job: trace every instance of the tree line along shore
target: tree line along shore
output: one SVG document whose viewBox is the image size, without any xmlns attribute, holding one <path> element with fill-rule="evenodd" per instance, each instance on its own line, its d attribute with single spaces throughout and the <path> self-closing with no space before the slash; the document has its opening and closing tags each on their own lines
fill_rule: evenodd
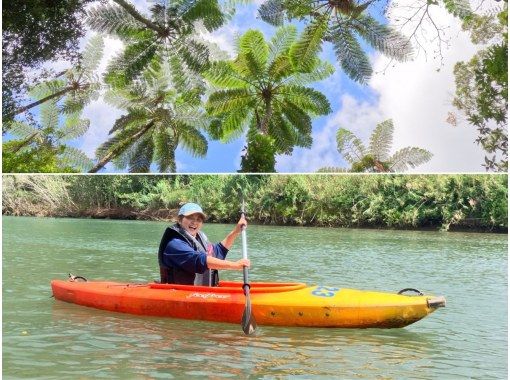
<svg viewBox="0 0 510 380">
<path fill-rule="evenodd" d="M 134 175 L 97 175 L 91 176 L 69 175 L 3 175 L 2 215 L 25 216 L 128 219 L 174 221 L 179 207 L 186 202 L 200 203 L 208 216 L 208 222 L 225 223 L 235 222 L 239 215 L 241 197 L 245 199 L 250 222 L 255 224 L 363 228 L 424 229 L 449 231 L 466 230 L 481 232 L 508 232 L 508 175 L 376 175 L 314 174 L 310 175 L 170 175 L 166 176 Z"/>
</svg>

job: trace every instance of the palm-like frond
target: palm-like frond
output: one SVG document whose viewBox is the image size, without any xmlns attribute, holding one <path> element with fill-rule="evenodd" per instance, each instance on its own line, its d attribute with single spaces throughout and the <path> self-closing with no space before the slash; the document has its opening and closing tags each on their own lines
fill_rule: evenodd
<svg viewBox="0 0 510 380">
<path fill-rule="evenodd" d="M 352 79 L 361 83 L 366 83 L 372 74 L 372 68 L 368 58 L 362 49 L 361 46 L 352 33 L 346 28 L 339 26 L 333 29 L 331 33 L 326 36 L 325 40 L 332 42 L 336 57 L 345 73 Z"/>
<path fill-rule="evenodd" d="M 287 25 L 277 29 L 271 39 L 269 46 L 268 66 L 270 65 L 279 57 L 285 55 L 289 51 L 291 46 L 295 42 L 298 35 L 297 28 L 292 25 Z"/>
<path fill-rule="evenodd" d="M 346 160 L 350 163 L 353 164 L 362 160 L 363 156 L 367 155 L 367 151 L 361 140 L 348 130 L 343 128 L 340 128 L 337 133 L 337 145 L 339 153 L 343 155 Z"/>
<path fill-rule="evenodd" d="M 323 94 L 316 90 L 301 86 L 286 86 L 281 90 L 281 94 L 294 104 L 302 109 L 315 115 L 325 115 L 330 113 L 331 109 L 329 101 Z"/>
<path fill-rule="evenodd" d="M 16 137 L 18 137 L 22 139 L 25 139 L 30 137 L 36 134 L 40 134 L 41 132 L 40 130 L 36 128 L 29 124 L 15 120 L 10 125 L 9 133 Z"/>
<path fill-rule="evenodd" d="M 316 67 L 309 72 L 301 73 L 296 73 L 292 75 L 292 76 L 285 80 L 286 85 L 297 86 L 303 86 L 313 82 L 324 80 L 333 74 L 335 70 L 334 66 L 327 62 L 317 62 Z"/>
<path fill-rule="evenodd" d="M 393 172 L 402 172 L 427 162 L 432 158 L 432 154 L 428 151 L 424 149 L 415 147 L 406 147 L 398 151 L 389 159 L 390 165 L 389 170 Z"/>
<path fill-rule="evenodd" d="M 233 67 L 237 71 L 246 75 L 252 78 L 258 78 L 265 70 L 269 55 L 269 48 L 262 33 L 257 30 L 248 30 L 239 40 L 239 44 L 238 48 L 239 52 L 238 58 L 234 62 Z"/>
<path fill-rule="evenodd" d="M 204 72 L 204 76 L 208 81 L 211 85 L 226 89 L 236 89 L 243 88 L 247 86 L 247 82 L 235 71 L 229 62 L 225 61 L 220 61 L 212 64 L 208 71 Z"/>
<path fill-rule="evenodd" d="M 193 1 L 188 1 L 183 3 L 187 5 L 187 9 L 182 14 L 182 19 L 191 24 L 196 21 L 201 20 L 208 31 L 210 32 L 222 26 L 226 20 L 226 15 L 222 11 L 217 0 L 195 0 Z"/>
<path fill-rule="evenodd" d="M 192 155 L 196 157 L 203 157 L 206 155 L 208 146 L 207 140 L 197 129 L 187 126 L 183 124 L 183 125 L 178 126 L 179 134 L 179 144 L 185 149 Z"/>
<path fill-rule="evenodd" d="M 59 111 L 57 105 L 55 101 L 51 101 L 44 103 L 41 107 L 40 117 L 41 121 L 41 125 L 43 129 L 51 129 L 53 130 L 57 128 L 59 124 Z"/>
<path fill-rule="evenodd" d="M 326 34 L 328 27 L 328 20 L 324 17 L 319 17 L 311 22 L 305 29 L 298 41 L 290 47 L 290 57 L 295 67 L 300 71 L 309 71 L 314 65 L 317 59 L 317 55 L 321 50 L 322 41 Z"/>
<path fill-rule="evenodd" d="M 100 35 L 96 35 L 89 40 L 82 54 L 82 58 L 80 64 L 81 68 L 86 75 L 91 75 L 98 67 L 103 55 L 104 45 L 104 40 Z"/>
<path fill-rule="evenodd" d="M 66 88 L 66 82 L 61 79 L 55 79 L 40 83 L 30 89 L 28 93 L 31 98 L 38 100 L 42 99 L 48 96 L 56 93 Z"/>
<path fill-rule="evenodd" d="M 412 54 L 412 47 L 410 41 L 400 33 L 389 26 L 380 23 L 372 17 L 368 15 L 361 15 L 352 19 L 347 23 L 375 49 L 381 52 L 385 55 L 398 61 L 406 61 Z"/>
<path fill-rule="evenodd" d="M 173 131 L 168 128 L 160 128 L 158 133 L 154 134 L 154 145 L 155 149 L 154 156 L 156 162 L 158 166 L 158 170 L 161 172 L 176 172 L 175 152 L 178 142 L 174 135 Z"/>
<path fill-rule="evenodd" d="M 264 21 L 274 26 L 279 26 L 283 24 L 285 13 L 284 0 L 268 0 L 261 5 L 258 11 L 260 18 Z"/>
<path fill-rule="evenodd" d="M 91 122 L 87 119 L 81 119 L 79 114 L 75 114 L 68 116 L 63 127 L 59 129 L 58 134 L 60 141 L 65 142 L 75 139 L 84 135 L 89 128 Z"/>
<path fill-rule="evenodd" d="M 146 173 L 150 171 L 150 166 L 153 160 L 154 150 L 154 144 L 152 136 L 150 134 L 145 136 L 139 141 L 130 149 L 129 172 L 132 173 Z"/>
<path fill-rule="evenodd" d="M 206 108 L 209 113 L 213 115 L 219 115 L 223 113 L 230 112 L 234 110 L 251 106 L 253 103 L 252 94 L 246 89 L 229 89 L 227 90 L 217 91 L 210 95 L 206 104 Z"/>
<path fill-rule="evenodd" d="M 127 36 L 134 37 L 138 33 L 143 30 L 144 24 L 137 20 L 122 7 L 115 4 L 103 4 L 90 8 L 87 12 L 86 22 L 92 29 L 96 31 L 113 35 L 125 40 Z"/>
<path fill-rule="evenodd" d="M 378 124 L 376 128 L 372 134 L 370 138 L 369 151 L 376 160 L 381 161 L 387 161 L 391 147 L 393 139 L 393 134 L 394 128 L 393 123 L 391 119 L 390 119 Z"/>
<path fill-rule="evenodd" d="M 77 169 L 82 172 L 86 172 L 92 168 L 93 164 L 92 160 L 81 150 L 70 146 L 65 146 L 64 150 L 58 157 L 60 162 L 65 166 L 69 166 L 73 168 Z"/>
</svg>

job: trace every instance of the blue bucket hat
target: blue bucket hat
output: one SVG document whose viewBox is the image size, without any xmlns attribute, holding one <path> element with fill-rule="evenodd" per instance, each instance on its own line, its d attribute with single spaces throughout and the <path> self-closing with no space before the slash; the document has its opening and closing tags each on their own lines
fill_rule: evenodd
<svg viewBox="0 0 510 380">
<path fill-rule="evenodd" d="M 178 216 L 188 216 L 196 213 L 201 214 L 205 221 L 206 217 L 206 216 L 203 211 L 200 205 L 199 205 L 195 203 L 186 203 L 181 207 L 179 211 Z"/>
</svg>

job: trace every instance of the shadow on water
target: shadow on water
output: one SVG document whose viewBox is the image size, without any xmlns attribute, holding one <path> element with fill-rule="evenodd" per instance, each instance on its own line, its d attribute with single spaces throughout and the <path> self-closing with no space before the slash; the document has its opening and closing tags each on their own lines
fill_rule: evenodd
<svg viewBox="0 0 510 380">
<path fill-rule="evenodd" d="M 81 366 L 101 366 L 117 373 L 127 371 L 152 378 L 185 375 L 211 377 L 249 376 L 262 377 L 305 375 L 314 375 L 328 377 L 337 376 L 340 370 L 346 376 L 359 376 L 369 378 L 381 372 L 381 362 L 389 376 L 394 366 L 400 374 L 408 368 L 410 373 L 434 351 L 434 344 L 426 335 L 402 329 L 365 329 L 290 328 L 284 327 L 260 326 L 255 335 L 248 337 L 243 334 L 240 325 L 164 318 L 143 317 L 110 312 L 54 301 L 52 308 L 52 324 L 60 333 L 60 349 L 68 354 L 76 353 Z M 88 363 L 82 361 L 86 356 Z"/>
</svg>

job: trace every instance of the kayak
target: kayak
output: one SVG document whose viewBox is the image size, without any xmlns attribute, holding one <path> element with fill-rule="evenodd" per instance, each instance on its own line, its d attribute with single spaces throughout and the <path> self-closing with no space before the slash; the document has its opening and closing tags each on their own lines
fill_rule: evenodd
<svg viewBox="0 0 510 380">
<path fill-rule="evenodd" d="M 445 298 L 427 295 L 408 295 L 350 289 L 317 285 L 311 286 L 301 283 L 254 282 L 250 284 L 250 297 L 253 316 L 258 325 L 322 327 L 355 328 L 394 328 L 407 326 L 423 318 L 437 309 L 445 306 Z M 109 311 L 147 316 L 166 317 L 233 323 L 240 323 L 246 303 L 241 282 L 221 281 L 218 287 L 149 283 L 123 283 L 107 281 L 80 281 L 70 278 L 70 280 L 52 280 L 51 285 L 54 297 L 58 300 Z"/>
</svg>

